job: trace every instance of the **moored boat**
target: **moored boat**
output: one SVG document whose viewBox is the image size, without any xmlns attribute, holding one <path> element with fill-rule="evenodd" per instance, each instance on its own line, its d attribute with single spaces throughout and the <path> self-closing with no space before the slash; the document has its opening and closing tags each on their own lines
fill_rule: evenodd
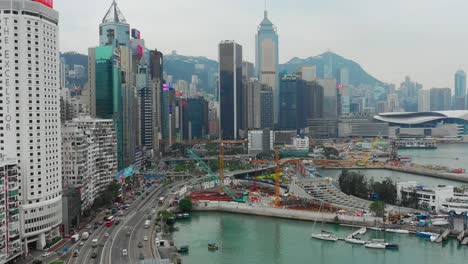
<svg viewBox="0 0 468 264">
<path fill-rule="evenodd" d="M 430 238 L 432 236 L 437 236 L 440 234 L 429 232 L 416 232 L 416 236 L 427 238 Z"/>
<path fill-rule="evenodd" d="M 358 244 L 362 245 L 366 243 L 366 241 L 359 239 L 361 238 L 348 237 L 344 239 L 346 242 L 354 244 Z"/>
<path fill-rule="evenodd" d="M 326 231 L 322 231 L 321 233 L 317 234 L 313 234 L 309 235 L 313 238 L 328 241 L 336 242 L 339 239 L 336 236 L 331 233 Z"/>
<path fill-rule="evenodd" d="M 403 234 L 409 234 L 409 231 L 408 230 L 400 229 L 385 229 L 386 232 L 394 233 Z"/>
</svg>

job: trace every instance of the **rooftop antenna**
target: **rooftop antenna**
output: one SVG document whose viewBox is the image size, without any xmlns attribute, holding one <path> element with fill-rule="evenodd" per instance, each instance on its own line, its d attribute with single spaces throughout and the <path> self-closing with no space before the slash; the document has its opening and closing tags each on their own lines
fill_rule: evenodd
<svg viewBox="0 0 468 264">
<path fill-rule="evenodd" d="M 264 15 L 266 19 L 267 17 L 267 0 L 265 0 L 264 3 Z"/>
</svg>

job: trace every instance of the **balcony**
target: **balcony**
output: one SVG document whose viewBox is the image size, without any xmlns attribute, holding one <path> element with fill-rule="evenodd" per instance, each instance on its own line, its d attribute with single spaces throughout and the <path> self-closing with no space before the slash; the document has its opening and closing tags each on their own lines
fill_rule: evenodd
<svg viewBox="0 0 468 264">
<path fill-rule="evenodd" d="M 9 192 L 8 193 L 9 198 L 10 197 L 19 195 L 18 194 L 18 190 L 14 190 Z"/>
<path fill-rule="evenodd" d="M 15 210 L 10 210 L 9 214 L 10 212 L 10 216 L 17 215 L 19 213 L 19 209 L 13 209 Z"/>
</svg>

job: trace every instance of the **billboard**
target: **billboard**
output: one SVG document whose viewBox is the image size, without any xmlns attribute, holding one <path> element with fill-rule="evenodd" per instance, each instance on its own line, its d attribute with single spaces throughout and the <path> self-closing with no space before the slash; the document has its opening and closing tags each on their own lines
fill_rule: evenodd
<svg viewBox="0 0 468 264">
<path fill-rule="evenodd" d="M 169 85 L 167 84 L 163 84 L 162 87 L 163 91 L 168 91 L 169 89 Z"/>
<path fill-rule="evenodd" d="M 137 48 L 137 54 L 139 58 L 143 57 L 143 47 L 140 45 L 138 45 Z"/>
<path fill-rule="evenodd" d="M 139 30 L 135 29 L 132 29 L 131 34 L 131 36 L 135 39 L 139 39 L 141 38 L 141 34 Z"/>
<path fill-rule="evenodd" d="M 53 0 L 33 0 L 33 1 L 44 5 L 50 8 L 53 8 Z"/>
</svg>

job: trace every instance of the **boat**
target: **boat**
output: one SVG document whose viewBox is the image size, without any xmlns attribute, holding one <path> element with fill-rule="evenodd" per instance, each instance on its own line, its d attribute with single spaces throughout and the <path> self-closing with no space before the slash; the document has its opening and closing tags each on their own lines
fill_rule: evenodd
<svg viewBox="0 0 468 264">
<path fill-rule="evenodd" d="M 432 223 L 433 226 L 442 226 L 449 225 L 449 222 L 446 220 L 433 220 Z"/>
<path fill-rule="evenodd" d="M 382 231 L 383 229 L 382 228 L 374 227 L 369 227 L 369 229 L 377 231 Z"/>
<path fill-rule="evenodd" d="M 326 231 L 322 231 L 321 233 L 317 234 L 311 234 L 311 237 L 317 239 L 328 241 L 336 242 L 339 239 L 336 236 L 331 233 Z"/>
<path fill-rule="evenodd" d="M 397 249 L 399 248 L 398 244 L 384 242 L 386 241 L 379 239 L 375 239 L 364 244 L 366 248 L 381 249 Z"/>
<path fill-rule="evenodd" d="M 430 236 L 430 241 L 432 242 L 436 242 L 436 241 L 439 237 L 441 235 L 434 235 Z"/>
<path fill-rule="evenodd" d="M 218 245 L 217 247 L 216 243 L 211 242 L 209 243 L 208 244 L 208 250 L 218 250 Z"/>
<path fill-rule="evenodd" d="M 400 229 L 385 229 L 386 232 L 394 233 L 403 234 L 409 234 L 409 231 L 408 230 Z"/>
<path fill-rule="evenodd" d="M 365 243 L 365 247 L 367 248 L 380 249 L 384 249 L 386 248 L 386 244 L 384 240 L 376 239 L 374 239 L 370 241 Z"/>
<path fill-rule="evenodd" d="M 429 232 L 416 232 L 416 236 L 427 238 L 430 238 L 432 236 L 437 236 L 440 234 Z"/>
<path fill-rule="evenodd" d="M 354 244 L 358 244 L 362 245 L 366 243 L 366 241 L 362 240 L 359 238 L 352 237 L 348 237 L 344 239 L 345 241 L 346 242 Z"/>
<path fill-rule="evenodd" d="M 189 249 L 190 248 L 186 245 L 179 247 L 177 251 L 179 253 L 188 253 Z"/>
</svg>

